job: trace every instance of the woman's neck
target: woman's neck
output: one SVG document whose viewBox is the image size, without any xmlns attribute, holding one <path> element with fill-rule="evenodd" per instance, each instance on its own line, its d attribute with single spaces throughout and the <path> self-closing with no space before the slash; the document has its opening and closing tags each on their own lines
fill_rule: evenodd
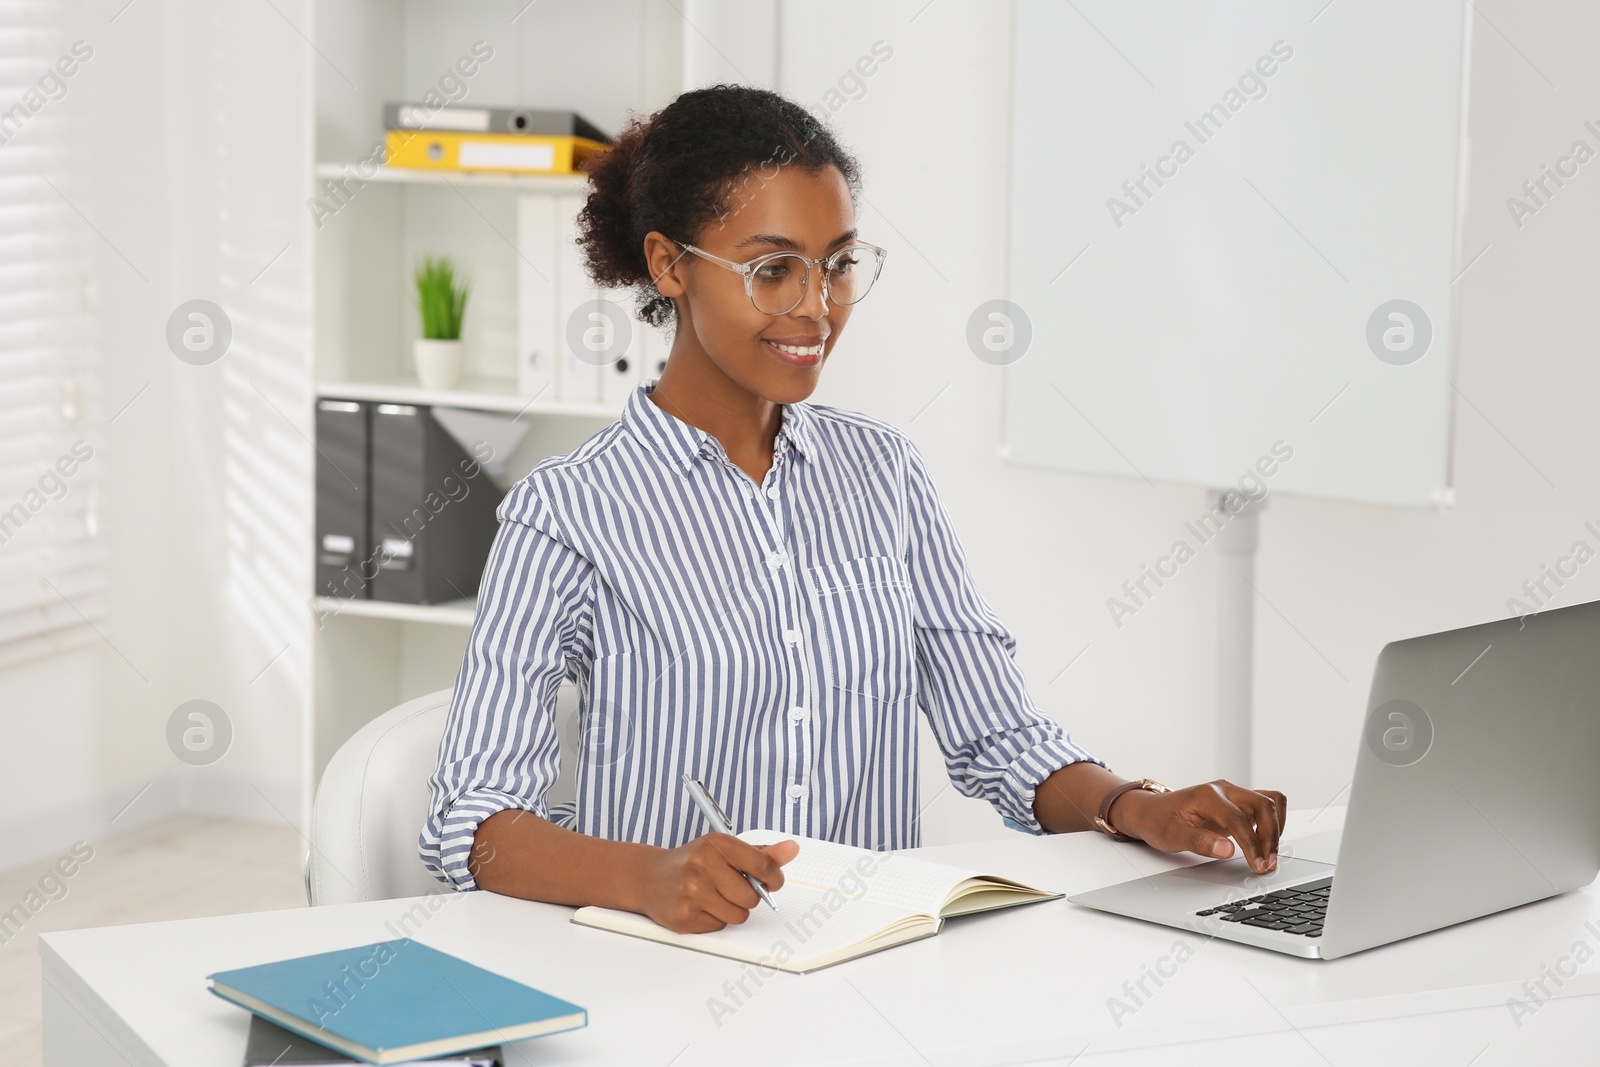
<svg viewBox="0 0 1600 1067">
<path fill-rule="evenodd" d="M 659 407 L 688 424 L 704 430 L 720 442 L 732 461 L 760 485 L 771 466 L 776 436 L 783 417 L 782 405 L 748 391 L 729 377 L 680 329 L 665 369 L 649 397 Z"/>
</svg>

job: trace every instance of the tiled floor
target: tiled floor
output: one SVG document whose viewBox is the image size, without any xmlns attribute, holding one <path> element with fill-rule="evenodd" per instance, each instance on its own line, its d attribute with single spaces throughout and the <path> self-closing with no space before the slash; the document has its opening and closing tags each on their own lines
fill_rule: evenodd
<svg viewBox="0 0 1600 1067">
<path fill-rule="evenodd" d="M 6 1067 L 38 1067 L 42 1064 L 40 967 L 37 940 L 39 932 L 305 906 L 302 864 L 306 844 L 295 829 L 286 825 L 245 822 L 191 815 L 182 815 L 92 843 L 94 854 L 66 883 L 67 894 L 41 908 L 18 934 L 0 945 L 0 1062 Z M 23 900 L 52 866 L 52 857 L 0 873 L 0 912 Z"/>
</svg>

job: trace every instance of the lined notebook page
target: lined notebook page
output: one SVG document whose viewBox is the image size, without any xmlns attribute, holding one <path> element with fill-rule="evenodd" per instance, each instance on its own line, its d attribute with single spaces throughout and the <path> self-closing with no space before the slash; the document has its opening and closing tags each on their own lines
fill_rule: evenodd
<svg viewBox="0 0 1600 1067">
<path fill-rule="evenodd" d="M 694 936 L 712 941 L 731 940 L 756 947 L 775 958 L 782 954 L 781 946 L 786 945 L 789 953 L 796 958 L 822 955 L 854 946 L 907 919 L 904 910 L 865 899 L 830 896 L 829 892 L 804 885 L 791 884 L 771 895 L 779 910 L 775 911 L 761 903 L 744 924 Z"/>
<path fill-rule="evenodd" d="M 826 890 L 833 889 L 849 897 L 854 889 L 857 894 L 905 910 L 937 916 L 953 889 L 967 878 L 982 877 L 980 873 L 947 865 L 931 863 L 888 852 L 880 852 L 764 829 L 751 829 L 736 836 L 754 845 L 764 845 L 792 839 L 801 847 L 794 860 L 783 867 L 786 889 L 797 882 Z M 864 892 L 856 888 L 864 883 Z"/>
<path fill-rule="evenodd" d="M 688 947 L 771 965 L 853 949 L 886 930 L 909 921 L 905 910 L 863 899 L 850 899 L 805 885 L 790 883 L 773 895 L 778 912 L 761 902 L 744 923 L 705 933 L 678 934 L 659 926 L 647 917 L 630 912 L 590 907 L 580 911 L 604 916 L 606 929 L 629 931 Z"/>
</svg>

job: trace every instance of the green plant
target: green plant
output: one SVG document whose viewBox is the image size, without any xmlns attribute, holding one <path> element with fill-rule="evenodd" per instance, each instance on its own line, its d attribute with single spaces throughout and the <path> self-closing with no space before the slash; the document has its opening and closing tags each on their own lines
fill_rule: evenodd
<svg viewBox="0 0 1600 1067">
<path fill-rule="evenodd" d="M 427 339 L 453 340 L 459 339 L 470 286 L 466 279 L 458 279 L 456 265 L 449 258 L 428 256 L 415 268 L 415 282 L 422 327 L 422 336 Z"/>
</svg>

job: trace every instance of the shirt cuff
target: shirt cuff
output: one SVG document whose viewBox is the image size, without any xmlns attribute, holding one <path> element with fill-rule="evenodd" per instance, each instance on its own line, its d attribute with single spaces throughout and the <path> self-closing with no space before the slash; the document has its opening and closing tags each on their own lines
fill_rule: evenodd
<svg viewBox="0 0 1600 1067">
<path fill-rule="evenodd" d="M 434 877 L 463 892 L 479 888 L 468 867 L 468 861 L 478 828 L 484 820 L 503 810 L 520 809 L 548 819 L 544 803 L 496 790 L 481 787 L 464 793 L 453 802 L 440 819 L 436 846 L 425 838 L 422 853 L 423 863 Z"/>
<path fill-rule="evenodd" d="M 1002 814 L 1017 824 L 1019 829 L 1034 835 L 1046 835 L 1051 833 L 1039 823 L 1033 809 L 1037 789 L 1044 780 L 1061 768 L 1077 762 L 1089 762 L 1106 768 L 1105 763 L 1066 737 L 1048 739 L 1027 749 L 1012 762 L 1005 778 L 1009 787 L 1000 796 Z"/>
</svg>

